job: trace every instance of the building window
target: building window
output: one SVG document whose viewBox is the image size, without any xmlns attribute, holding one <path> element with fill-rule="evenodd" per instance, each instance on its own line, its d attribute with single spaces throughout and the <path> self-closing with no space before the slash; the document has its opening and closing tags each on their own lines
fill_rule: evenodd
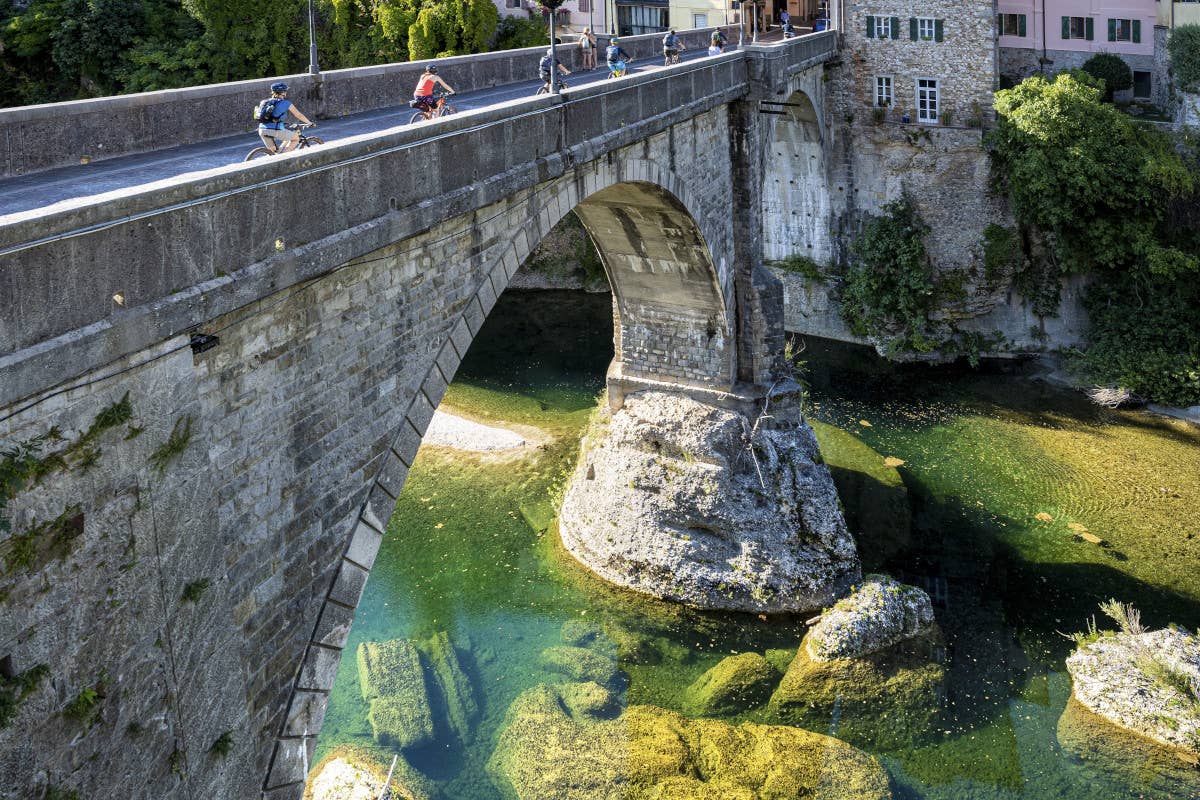
<svg viewBox="0 0 1200 800">
<path fill-rule="evenodd" d="M 1150 99 L 1152 92 L 1152 73 L 1148 71 L 1133 71 L 1133 93 L 1135 98 L 1142 99 Z"/>
<path fill-rule="evenodd" d="M 693 13 L 692 16 L 692 28 L 704 28 L 708 27 L 708 18 L 707 14 Z"/>
<path fill-rule="evenodd" d="M 930 41 L 943 42 L 943 20 L 934 18 L 924 18 L 910 17 L 909 22 L 909 37 L 911 41 Z"/>
<path fill-rule="evenodd" d="M 919 78 L 917 82 L 917 97 L 918 123 L 936 124 L 939 118 L 938 97 L 938 83 L 937 79 Z"/>
<path fill-rule="evenodd" d="M 1064 16 L 1062 19 L 1062 38 L 1065 40 L 1078 39 L 1091 41 L 1094 40 L 1094 20 L 1090 17 L 1068 17 Z"/>
<path fill-rule="evenodd" d="M 893 81 L 892 76 L 875 76 L 875 107 L 886 108 L 893 106 Z"/>
<path fill-rule="evenodd" d="M 515 9 L 516 8 L 521 8 L 522 4 L 521 0 L 505 0 L 505 8 Z"/>
<path fill-rule="evenodd" d="M 867 16 L 866 21 L 866 34 L 868 38 L 892 39 L 897 38 L 897 20 L 890 17 Z"/>
<path fill-rule="evenodd" d="M 1021 37 L 1023 38 L 1027 36 L 1027 16 L 1023 14 L 1017 14 L 1003 13 L 997 15 L 997 28 L 1000 35 L 1009 36 Z"/>
<path fill-rule="evenodd" d="M 1141 43 L 1141 21 L 1126 19 L 1108 19 L 1108 42 L 1122 42 Z"/>
<path fill-rule="evenodd" d="M 935 32 L 935 19 L 931 18 L 917 18 L 917 26 L 918 38 L 923 41 L 929 41 L 933 40 Z"/>
<path fill-rule="evenodd" d="M 578 12 L 583 13 L 591 13 L 591 0 L 578 0 Z"/>
<path fill-rule="evenodd" d="M 629 36 L 661 32 L 668 30 L 668 10 L 664 1 L 661 6 L 657 5 L 626 5 L 618 3 L 617 8 L 617 28 L 620 36 Z"/>
</svg>

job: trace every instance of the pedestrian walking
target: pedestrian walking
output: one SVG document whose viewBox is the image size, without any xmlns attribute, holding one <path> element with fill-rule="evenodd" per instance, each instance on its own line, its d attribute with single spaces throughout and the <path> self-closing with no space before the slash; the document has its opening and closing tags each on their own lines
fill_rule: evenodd
<svg viewBox="0 0 1200 800">
<path fill-rule="evenodd" d="M 579 43 L 582 51 L 582 68 L 586 70 L 596 68 L 596 56 L 597 42 L 595 37 L 589 27 L 585 27 L 580 37 Z"/>
</svg>

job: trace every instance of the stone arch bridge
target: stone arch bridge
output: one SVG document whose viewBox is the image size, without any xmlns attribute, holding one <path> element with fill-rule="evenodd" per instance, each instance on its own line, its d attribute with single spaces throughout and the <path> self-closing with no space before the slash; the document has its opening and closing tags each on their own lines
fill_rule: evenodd
<svg viewBox="0 0 1200 800">
<path fill-rule="evenodd" d="M 567 96 L 514 101 L 417 127 L 398 128 L 259 163 L 217 169 L 91 201 L 69 202 L 0 219 L 0 444 L 36 443 L 21 467 L 25 485 L 4 495 L 11 531 L 0 530 L 0 666 L 14 698 L 13 677 L 50 667 L 0 733 L 0 796 L 10 799 L 49 784 L 95 798 L 298 798 L 346 636 L 391 510 L 428 422 L 485 317 L 525 257 L 563 216 L 576 209 L 599 250 L 614 291 L 615 357 L 608 379 L 614 401 L 641 387 L 666 386 L 726 402 L 754 404 L 776 374 L 783 333 L 780 286 L 762 267 L 764 216 L 795 211 L 785 190 L 762 191 L 775 167 L 772 152 L 821 153 L 824 63 L 836 54 L 836 33 L 825 33 L 572 90 Z M 812 204 L 821 191 L 804 186 L 794 202 Z"/>
</svg>

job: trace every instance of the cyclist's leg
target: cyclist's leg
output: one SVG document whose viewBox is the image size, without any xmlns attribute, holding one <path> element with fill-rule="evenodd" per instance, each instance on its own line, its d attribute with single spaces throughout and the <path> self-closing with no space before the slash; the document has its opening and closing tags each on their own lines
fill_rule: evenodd
<svg viewBox="0 0 1200 800">
<path fill-rule="evenodd" d="M 268 153 L 273 154 L 277 152 L 276 140 L 262 129 L 259 129 L 259 137 Z"/>
</svg>

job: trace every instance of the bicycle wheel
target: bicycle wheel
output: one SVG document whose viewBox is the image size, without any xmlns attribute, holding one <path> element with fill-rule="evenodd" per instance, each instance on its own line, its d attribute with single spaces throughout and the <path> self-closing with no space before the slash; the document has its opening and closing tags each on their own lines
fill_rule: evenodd
<svg viewBox="0 0 1200 800">
<path fill-rule="evenodd" d="M 248 153 L 244 159 L 244 163 L 260 157 L 271 155 L 270 151 L 265 148 L 260 146 L 253 149 Z"/>
<path fill-rule="evenodd" d="M 457 111 L 455 107 L 447 105 L 443 105 L 439 116 L 446 116 L 455 114 Z"/>
<path fill-rule="evenodd" d="M 409 121 L 409 124 L 415 123 L 426 119 L 425 115 L 421 111 L 413 114 Z"/>
<path fill-rule="evenodd" d="M 535 93 L 535 96 L 538 96 L 549 93 L 549 90 L 547 86 L 543 84 Z"/>
<path fill-rule="evenodd" d="M 310 137 L 306 137 L 306 146 L 321 145 L 325 144 L 324 140 L 318 137 L 308 136 Z"/>
</svg>

